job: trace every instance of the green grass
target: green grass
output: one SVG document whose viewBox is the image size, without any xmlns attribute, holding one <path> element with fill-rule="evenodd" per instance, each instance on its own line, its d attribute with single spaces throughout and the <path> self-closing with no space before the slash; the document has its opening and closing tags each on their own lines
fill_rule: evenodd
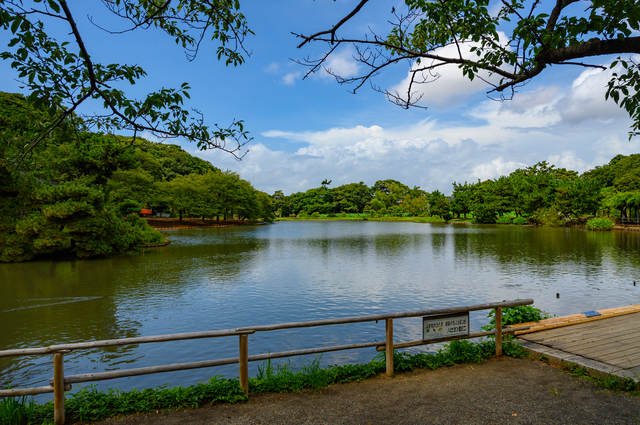
<svg viewBox="0 0 640 425">
<path fill-rule="evenodd" d="M 623 378 L 612 375 L 601 376 L 599 375 L 589 375 L 587 368 L 574 363 L 573 363 L 563 368 L 576 377 L 582 378 L 590 381 L 597 385 L 598 387 L 610 390 L 617 391 L 626 392 L 634 396 L 640 396 L 638 384 L 631 378 Z"/>
<path fill-rule="evenodd" d="M 345 217 L 338 215 L 334 217 L 329 217 L 325 214 L 318 217 L 307 216 L 303 217 L 279 217 L 274 221 L 315 221 L 319 220 L 326 221 L 345 221 L 343 220 L 352 221 L 361 221 L 363 220 L 376 221 L 407 222 L 432 223 L 444 223 L 445 221 L 439 217 L 410 217 L 374 216 L 363 214 L 350 214 Z M 461 218 L 459 219 L 453 219 L 448 221 L 449 223 L 462 222 L 466 223 L 471 221 L 470 217 L 466 219 Z"/>
<path fill-rule="evenodd" d="M 36 417 L 36 404 L 32 399 L 28 400 L 26 395 L 22 397 L 7 397 L 1 400 L 0 401 L 0 425 L 17 425 L 35 423 Z"/>
</svg>

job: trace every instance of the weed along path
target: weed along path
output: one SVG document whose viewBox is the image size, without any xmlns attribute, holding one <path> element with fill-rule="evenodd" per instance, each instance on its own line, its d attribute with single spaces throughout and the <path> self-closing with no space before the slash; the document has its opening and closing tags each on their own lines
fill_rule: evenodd
<svg viewBox="0 0 640 425">
<path fill-rule="evenodd" d="M 640 399 L 629 395 L 607 391 L 586 380 L 575 377 L 553 366 L 533 360 L 504 357 L 492 359 L 482 364 L 464 364 L 432 370 L 419 370 L 398 374 L 391 378 L 376 377 L 360 382 L 333 385 L 318 391 L 250 396 L 247 403 L 207 405 L 197 408 L 113 418 L 97 424 L 132 424 L 155 425 L 192 424 L 615 424 L 634 424 L 640 422 Z"/>
</svg>

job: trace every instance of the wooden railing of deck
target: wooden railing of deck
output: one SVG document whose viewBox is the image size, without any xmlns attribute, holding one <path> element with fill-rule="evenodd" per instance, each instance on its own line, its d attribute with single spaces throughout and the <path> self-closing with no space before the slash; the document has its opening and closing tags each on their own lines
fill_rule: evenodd
<svg viewBox="0 0 640 425">
<path fill-rule="evenodd" d="M 47 386 L 29 388 L 0 390 L 0 397 L 6 397 L 54 393 L 54 423 L 63 425 L 65 421 L 64 407 L 65 391 L 71 390 L 71 384 L 174 371 L 218 366 L 239 363 L 239 383 L 245 393 L 249 391 L 248 376 L 248 362 L 336 351 L 374 347 L 379 351 L 386 351 L 386 374 L 390 376 L 394 374 L 393 357 L 393 350 L 447 341 L 495 335 L 496 347 L 496 356 L 502 356 L 502 334 L 528 329 L 529 326 L 502 328 L 498 325 L 494 331 L 471 333 L 466 335 L 435 339 L 413 341 L 393 344 L 393 319 L 446 314 L 495 309 L 496 323 L 501 323 L 502 308 L 534 304 L 532 299 L 524 299 L 474 305 L 344 318 L 243 327 L 234 329 L 186 333 L 53 345 L 48 347 L 28 348 L 0 351 L 0 357 L 40 355 L 53 354 L 53 377 Z M 64 376 L 64 355 L 74 350 L 82 350 L 106 347 L 206 338 L 239 336 L 239 357 L 184 363 Z M 248 336 L 255 333 L 286 329 L 369 322 L 385 321 L 386 341 L 381 341 L 297 350 L 253 355 L 248 356 Z"/>
</svg>

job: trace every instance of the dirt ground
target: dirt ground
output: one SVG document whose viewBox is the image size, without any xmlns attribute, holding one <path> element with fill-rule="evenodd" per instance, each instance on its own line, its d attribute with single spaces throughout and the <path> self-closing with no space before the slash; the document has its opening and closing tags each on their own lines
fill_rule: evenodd
<svg viewBox="0 0 640 425">
<path fill-rule="evenodd" d="M 319 391 L 259 396 L 250 396 L 249 402 L 234 404 L 217 404 L 200 408 L 131 416 L 104 421 L 99 424 L 139 424 L 148 425 L 195 424 L 640 424 L 640 398 L 603 390 L 586 380 L 574 377 L 552 366 L 532 360 L 502 357 L 482 364 L 460 365 L 429 371 L 422 370 L 398 375 L 392 378 L 372 378 L 359 383 L 337 384 Z"/>
<path fill-rule="evenodd" d="M 183 218 L 181 223 L 178 218 L 145 218 L 151 226 L 157 229 L 167 229 L 190 228 L 217 227 L 225 227 L 241 225 L 249 223 L 239 220 L 219 220 L 221 221 L 207 219 L 203 222 L 201 218 Z"/>
</svg>

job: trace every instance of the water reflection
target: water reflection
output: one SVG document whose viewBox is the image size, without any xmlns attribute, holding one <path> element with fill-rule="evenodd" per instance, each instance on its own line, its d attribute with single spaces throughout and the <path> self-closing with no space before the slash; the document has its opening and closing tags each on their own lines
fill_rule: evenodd
<svg viewBox="0 0 640 425">
<path fill-rule="evenodd" d="M 144 255 L 91 261 L 0 264 L 0 349 L 40 346 L 58 343 L 231 328 L 263 324 L 342 317 L 480 303 L 515 298 L 534 298 L 538 307 L 559 315 L 640 302 L 640 287 L 632 287 L 640 261 L 640 234 L 633 232 L 588 232 L 584 230 L 503 226 L 439 225 L 408 223 L 342 222 L 285 222 L 267 226 L 167 231 L 173 243 L 166 247 L 147 251 Z M 238 338 L 218 338 L 75 352 L 66 356 L 66 372 L 70 374 L 237 356 Z M 384 339 L 384 324 L 364 323 L 320 328 L 299 329 L 251 335 L 249 347 L 251 354 Z M 0 360 L 1 386 L 43 385 L 51 376 L 51 356 Z M 237 377 L 237 366 L 106 381 L 98 387 L 116 386 L 122 388 L 157 386 L 163 383 L 192 384 L 218 373 Z M 324 355 L 323 364 L 368 360 L 377 353 L 373 350 L 331 353 Z M 398 341 L 420 339 L 420 319 L 402 319 L 394 327 Z M 471 313 L 471 327 L 474 332 L 487 323 L 486 312 Z"/>
</svg>

